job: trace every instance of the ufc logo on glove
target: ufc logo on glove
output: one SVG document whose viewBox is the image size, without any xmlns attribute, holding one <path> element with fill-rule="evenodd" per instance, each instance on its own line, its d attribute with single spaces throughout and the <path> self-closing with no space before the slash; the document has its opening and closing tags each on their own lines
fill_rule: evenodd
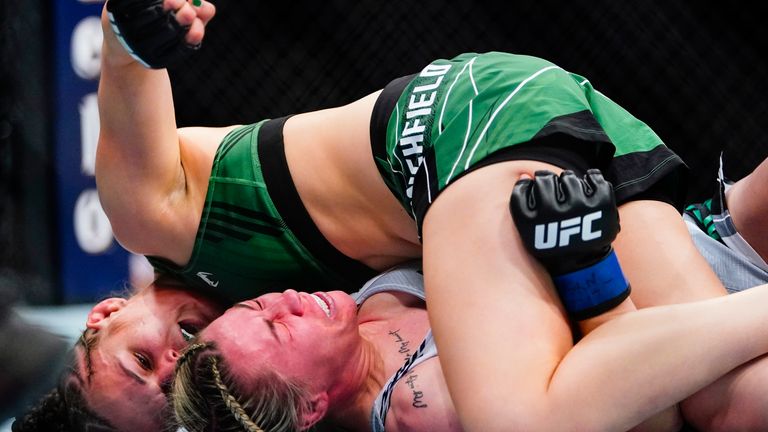
<svg viewBox="0 0 768 432">
<path fill-rule="evenodd" d="M 536 250 L 550 249 L 556 246 L 560 247 L 569 246 L 571 237 L 580 233 L 582 242 L 585 242 L 599 238 L 602 236 L 602 230 L 593 231 L 593 222 L 600 219 L 603 211 L 599 210 L 580 217 L 571 218 L 561 221 L 535 225 L 535 231 L 534 246 Z"/>
</svg>

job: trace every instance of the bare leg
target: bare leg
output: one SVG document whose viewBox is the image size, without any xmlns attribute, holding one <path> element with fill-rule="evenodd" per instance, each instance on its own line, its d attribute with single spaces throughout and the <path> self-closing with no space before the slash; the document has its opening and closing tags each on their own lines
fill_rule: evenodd
<svg viewBox="0 0 768 432">
<path fill-rule="evenodd" d="M 737 333 L 768 333 L 768 318 L 759 302 L 768 301 L 768 286 L 692 304 L 649 308 L 615 317 L 572 346 L 570 332 L 550 280 L 544 269 L 525 252 L 508 210 L 509 194 L 519 174 L 537 169 L 544 164 L 519 161 L 488 166 L 459 179 L 436 200 L 424 223 L 424 264 L 429 314 L 449 389 L 464 427 L 469 430 L 582 430 L 625 431 L 673 405 L 743 363 L 768 351 L 768 337 L 747 340 L 731 336 Z M 635 250 L 653 254 L 658 251 L 638 246 Z M 673 258 L 674 249 L 657 256 Z M 635 230 L 630 223 L 623 231 Z"/>
<path fill-rule="evenodd" d="M 766 215 L 768 215 L 768 159 L 766 159 L 750 174 L 737 182 L 730 188 L 726 197 L 729 211 L 735 226 L 741 235 L 764 260 L 768 263 L 768 232 L 766 228 Z"/>
<path fill-rule="evenodd" d="M 726 295 L 725 290 L 721 286 L 716 276 L 696 250 L 680 221 L 675 221 L 676 212 L 672 211 L 671 217 L 661 216 L 668 212 L 661 203 L 651 204 L 639 202 L 621 207 L 622 231 L 614 244 L 625 271 L 632 284 L 633 290 L 632 298 L 639 308 L 658 305 L 679 303 Z M 768 427 L 768 397 L 763 389 L 768 388 L 768 359 L 762 358 L 737 369 L 684 401 L 681 406 L 686 419 L 701 431 L 765 431 Z M 632 252 L 645 241 L 651 241 L 638 249 L 655 250 L 653 254 L 637 254 Z M 655 227 L 651 230 L 639 230 L 632 227 L 637 224 Z M 762 174 L 768 173 L 768 165 L 763 163 Z M 734 335 L 734 337 L 745 337 L 749 335 Z M 668 219 L 661 223 L 660 217 Z"/>
</svg>

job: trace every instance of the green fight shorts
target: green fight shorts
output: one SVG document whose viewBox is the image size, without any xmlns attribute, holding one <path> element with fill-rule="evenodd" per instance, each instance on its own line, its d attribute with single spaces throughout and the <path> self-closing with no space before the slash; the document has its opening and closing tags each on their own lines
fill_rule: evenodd
<svg viewBox="0 0 768 432">
<path fill-rule="evenodd" d="M 373 156 L 381 174 L 390 189 L 420 226 L 430 205 L 442 191 L 461 176 L 488 164 L 510 160 L 533 160 L 545 162 L 583 173 L 589 168 L 600 168 L 614 187 L 618 204 L 646 195 L 669 202 L 681 209 L 684 198 L 678 176 L 685 171 L 685 164 L 650 128 L 594 88 L 588 80 L 540 58 L 496 52 L 483 54 L 465 53 L 450 60 L 437 60 L 429 64 L 418 74 L 394 80 L 381 93 L 372 113 L 371 136 Z"/>
</svg>

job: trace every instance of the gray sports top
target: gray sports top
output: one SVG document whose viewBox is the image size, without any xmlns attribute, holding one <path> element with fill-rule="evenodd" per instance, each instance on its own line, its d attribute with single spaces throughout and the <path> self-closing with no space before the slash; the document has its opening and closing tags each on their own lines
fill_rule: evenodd
<svg viewBox="0 0 768 432">
<path fill-rule="evenodd" d="M 410 294 L 423 300 L 425 299 L 423 277 L 420 271 L 420 262 L 415 262 L 393 268 L 370 280 L 356 293 L 352 295 L 359 307 L 366 300 L 377 293 L 394 291 Z M 419 346 L 403 365 L 390 378 L 385 384 L 374 402 L 371 412 L 371 432 L 384 432 L 386 417 L 390 405 L 392 392 L 398 381 L 417 365 L 430 358 L 437 356 L 437 349 L 430 330 Z"/>
</svg>

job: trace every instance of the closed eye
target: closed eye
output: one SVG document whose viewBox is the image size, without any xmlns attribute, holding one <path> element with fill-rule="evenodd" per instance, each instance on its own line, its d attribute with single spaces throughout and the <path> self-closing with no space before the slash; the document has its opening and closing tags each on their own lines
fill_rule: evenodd
<svg viewBox="0 0 768 432">
<path fill-rule="evenodd" d="M 290 329 L 288 325 L 282 322 L 278 323 L 281 324 L 285 330 L 285 332 L 288 334 L 288 338 L 291 339 L 292 339 L 292 335 Z"/>
<path fill-rule="evenodd" d="M 260 301 L 256 300 L 250 300 L 252 301 L 238 303 L 233 306 L 233 308 L 245 308 L 253 310 L 260 311 L 264 310 L 263 304 Z"/>
<path fill-rule="evenodd" d="M 279 341 L 280 338 L 278 336 L 274 322 L 265 318 L 264 317 L 264 322 L 265 322 L 274 338 Z"/>
</svg>

